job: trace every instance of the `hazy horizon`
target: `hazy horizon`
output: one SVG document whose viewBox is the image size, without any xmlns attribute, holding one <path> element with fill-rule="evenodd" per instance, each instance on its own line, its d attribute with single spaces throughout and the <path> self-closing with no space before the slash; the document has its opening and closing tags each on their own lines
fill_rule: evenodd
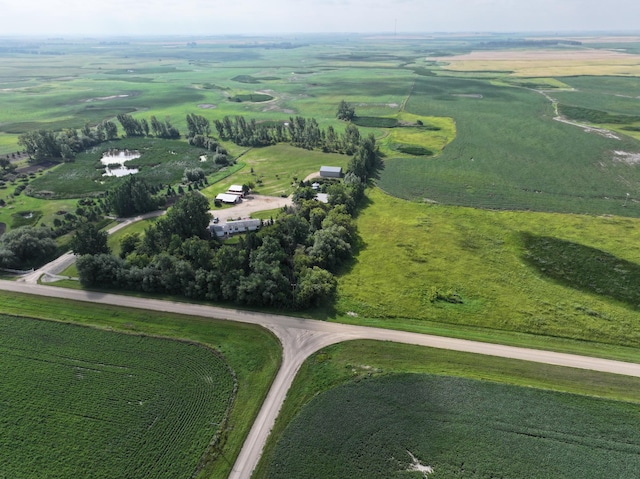
<svg viewBox="0 0 640 479">
<path fill-rule="evenodd" d="M 267 2 L 252 0 L 236 0 L 232 2 L 197 0 L 104 0 L 100 2 L 87 2 L 83 0 L 0 0 L 3 22 L 0 36 L 164 36 L 168 35 L 191 36 L 224 36 L 229 35 L 252 36 L 336 33 L 382 33 L 475 32 L 498 33 L 520 32 L 537 33 L 640 32 L 637 21 L 640 16 L 640 2 L 628 0 L 612 0 L 605 5 L 597 0 L 540 0 L 526 4 L 519 0 L 452 0 L 448 2 L 425 0 L 274 0 Z"/>
</svg>

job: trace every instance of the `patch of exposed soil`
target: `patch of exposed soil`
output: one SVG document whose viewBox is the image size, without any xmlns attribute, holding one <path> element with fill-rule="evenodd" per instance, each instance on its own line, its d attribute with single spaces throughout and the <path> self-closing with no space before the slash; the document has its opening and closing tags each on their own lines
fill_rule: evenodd
<svg viewBox="0 0 640 479">
<path fill-rule="evenodd" d="M 633 153 L 622 151 L 614 151 L 614 160 L 625 163 L 629 165 L 633 165 L 640 164 L 640 153 Z"/>
<path fill-rule="evenodd" d="M 110 100 L 126 98 L 130 96 L 129 94 L 121 94 L 119 95 L 114 95 L 102 97 L 99 97 L 91 98 L 83 100 L 83 102 L 88 103 L 94 102 L 97 101 L 106 101 Z"/>
<path fill-rule="evenodd" d="M 197 104 L 198 108 L 203 109 L 216 109 L 217 107 L 217 105 L 213 104 Z"/>
</svg>

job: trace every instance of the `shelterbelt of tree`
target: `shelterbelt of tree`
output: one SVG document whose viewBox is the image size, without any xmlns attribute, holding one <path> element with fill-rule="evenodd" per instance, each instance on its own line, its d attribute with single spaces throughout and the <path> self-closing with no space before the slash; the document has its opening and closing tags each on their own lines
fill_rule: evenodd
<svg viewBox="0 0 640 479">
<path fill-rule="evenodd" d="M 283 350 L 283 362 L 269 393 L 229 477 L 233 479 L 249 478 L 258 461 L 265 442 L 295 375 L 306 358 L 325 346 L 354 339 L 370 339 L 388 341 L 483 354 L 513 359 L 640 377 L 640 364 L 636 364 L 584 356 L 500 345 L 399 331 L 341 324 L 284 316 L 199 305 L 61 288 L 4 281 L 0 281 L 1 290 L 103 304 L 117 304 L 121 306 L 155 311 L 170 312 L 242 322 L 261 325 L 274 332 L 281 342 Z"/>
</svg>

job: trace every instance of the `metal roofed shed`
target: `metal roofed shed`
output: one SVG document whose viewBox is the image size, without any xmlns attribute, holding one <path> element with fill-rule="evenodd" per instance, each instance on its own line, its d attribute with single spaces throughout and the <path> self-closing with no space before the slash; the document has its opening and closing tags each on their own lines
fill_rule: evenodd
<svg viewBox="0 0 640 479">
<path fill-rule="evenodd" d="M 330 178 L 342 178 L 342 168 L 340 167 L 328 166 L 321 166 L 320 171 L 320 175 L 321 177 Z"/>
<path fill-rule="evenodd" d="M 223 202 L 224 203 L 231 204 L 235 204 L 239 202 L 240 200 L 240 196 L 236 194 L 222 193 L 221 193 L 217 195 L 215 199 Z"/>
</svg>

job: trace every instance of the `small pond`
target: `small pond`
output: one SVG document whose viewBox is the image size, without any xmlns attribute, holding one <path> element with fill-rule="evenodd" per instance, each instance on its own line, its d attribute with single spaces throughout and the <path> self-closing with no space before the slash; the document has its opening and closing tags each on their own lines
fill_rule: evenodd
<svg viewBox="0 0 640 479">
<path fill-rule="evenodd" d="M 110 150 L 104 153 L 100 161 L 105 167 L 105 172 L 102 176 L 111 176 L 120 177 L 133 174 L 138 173 L 140 169 L 134 168 L 129 168 L 124 164 L 128 161 L 135 159 L 140 158 L 141 154 L 135 150 Z"/>
</svg>

